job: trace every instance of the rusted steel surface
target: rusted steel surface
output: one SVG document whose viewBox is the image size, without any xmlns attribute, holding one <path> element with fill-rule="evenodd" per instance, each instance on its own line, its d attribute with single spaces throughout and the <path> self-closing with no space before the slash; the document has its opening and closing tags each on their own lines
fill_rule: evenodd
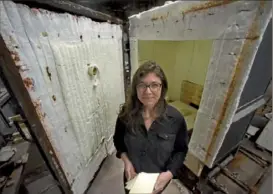
<svg viewBox="0 0 273 194">
<path fill-rule="evenodd" d="M 233 181 L 236 183 L 242 188 L 247 191 L 248 191 L 250 190 L 248 186 L 245 182 L 242 181 L 237 178 L 238 174 L 230 172 L 227 168 L 223 168 L 222 170 L 223 174 L 224 174 L 228 177 Z"/>
<path fill-rule="evenodd" d="M 230 165 L 228 165 L 226 170 L 230 171 L 233 176 L 234 174 L 234 178 L 237 178 L 244 182 L 245 184 L 250 186 L 255 184 L 263 173 L 264 169 L 265 169 L 270 165 L 266 165 L 259 163 L 256 162 L 254 156 L 250 157 L 248 156 L 250 155 L 246 155 L 240 151 L 239 151 L 234 159 Z M 251 171 L 249 170 L 250 168 L 251 170 Z"/>
<path fill-rule="evenodd" d="M 41 104 L 39 100 L 37 100 L 33 102 L 33 104 L 35 108 L 36 112 L 38 115 L 39 119 L 43 122 L 44 122 L 44 119 L 46 115 L 47 114 L 43 112 L 42 109 Z"/>
<path fill-rule="evenodd" d="M 271 161 L 268 161 L 266 166 L 264 166 L 265 162 L 264 163 L 260 163 L 255 160 L 256 156 L 260 160 L 262 158 L 266 158 L 272 156 L 267 152 L 257 150 L 254 145 L 253 145 L 248 141 L 243 143 L 243 146 L 247 145 L 249 152 L 242 152 L 241 148 L 235 156 L 233 160 L 227 165 L 225 167 L 221 166 L 221 170 L 212 176 L 208 176 L 208 180 L 216 190 L 221 191 L 225 193 L 249 193 L 254 194 L 258 193 L 259 188 L 265 179 L 272 170 Z"/>
<path fill-rule="evenodd" d="M 256 156 L 247 152 L 248 151 L 240 150 L 240 152 L 241 152 L 245 155 L 250 158 L 255 162 L 263 167 L 269 166 L 267 165 L 271 163 L 267 163 L 267 162 L 262 160 Z"/>
<path fill-rule="evenodd" d="M 169 14 L 169 12 L 166 13 L 168 14 L 162 15 L 154 15 L 151 19 L 151 21 L 156 21 L 160 19 L 162 20 L 166 20 L 168 18 Z"/>
<path fill-rule="evenodd" d="M 1 63 L 1 67 L 0 67 L 4 74 L 12 91 L 11 91 L 19 102 L 29 123 L 29 129 L 32 136 L 36 143 L 41 147 L 43 152 L 42 155 L 44 155 L 49 163 L 49 168 L 53 170 L 53 175 L 57 178 L 61 185 L 65 193 L 71 193 L 70 187 L 67 180 L 63 170 L 57 158 L 57 154 L 54 150 L 46 133 L 47 130 L 42 126 L 43 119 L 45 115 L 42 111 L 39 101 L 35 102 L 32 102 L 27 89 L 28 85 L 30 88 L 32 81 L 31 83 L 31 78 L 22 80 L 16 63 L 20 63 L 20 59 L 18 57 L 14 57 L 14 53 L 10 53 L 6 46 L 4 41 L 0 35 L 0 57 L 3 58 L 5 64 Z"/>
<path fill-rule="evenodd" d="M 244 153 L 245 152 L 246 152 L 251 155 L 257 159 L 260 159 L 258 160 L 264 164 L 265 162 L 267 165 L 272 164 L 272 161 L 267 158 L 266 158 L 262 156 L 258 153 L 256 153 L 250 150 L 246 147 L 245 146 L 241 146 L 240 149 L 240 151 Z"/>
<path fill-rule="evenodd" d="M 223 121 L 226 116 L 229 104 L 234 102 L 230 102 L 232 96 L 234 92 L 237 81 L 238 78 L 241 73 L 243 64 L 245 59 L 249 57 L 249 50 L 254 42 L 255 40 L 256 42 L 259 37 L 258 32 L 258 16 L 260 13 L 260 9 L 263 7 L 264 3 L 260 1 L 260 8 L 257 12 L 254 20 L 251 26 L 250 27 L 246 37 L 246 39 L 242 47 L 242 50 L 237 60 L 237 62 L 235 66 L 235 69 L 233 74 L 231 83 L 230 83 L 228 91 L 221 109 L 220 115 L 215 128 L 213 131 L 212 138 L 208 147 L 207 153 L 205 160 L 207 163 L 210 156 L 210 154 L 218 136 Z"/>
<path fill-rule="evenodd" d="M 219 1 L 215 0 L 214 1 L 210 1 L 205 3 L 202 3 L 199 5 L 194 6 L 189 9 L 186 10 L 181 13 L 184 14 L 200 11 L 203 10 L 207 10 L 207 9 L 220 6 L 224 5 L 229 4 L 235 1 L 236 0 L 223 0 Z"/>
<path fill-rule="evenodd" d="M 35 89 L 34 88 L 34 86 L 33 79 L 32 79 L 28 77 L 23 79 L 24 84 L 26 87 L 27 88 L 31 90 Z"/>
<path fill-rule="evenodd" d="M 239 169 L 242 163 L 246 161 L 246 160 L 249 158 L 245 157 L 245 155 L 239 152 L 238 152 L 236 156 L 235 158 L 234 156 L 234 160 L 229 164 L 230 169 Z"/>
<path fill-rule="evenodd" d="M 229 4 L 236 1 L 237 0 L 224 0 L 220 1 L 214 0 L 215 1 L 210 1 L 205 3 L 201 3 L 198 5 L 196 5 L 184 11 L 182 11 L 182 15 L 194 12 L 196 12 L 209 9 L 210 8 L 216 7 Z M 151 19 L 151 21 L 155 21 L 159 20 L 159 19 L 163 21 L 167 19 L 169 17 L 170 13 L 168 11 L 166 14 L 158 15 L 154 15 Z M 208 13 L 211 14 L 212 16 L 212 13 Z"/>
<path fill-rule="evenodd" d="M 259 194 L 259 189 L 262 184 L 269 175 L 272 174 L 272 170 L 271 168 L 267 168 L 263 173 L 262 175 L 256 183 L 255 185 L 250 187 L 250 193 L 253 194 Z"/>
</svg>

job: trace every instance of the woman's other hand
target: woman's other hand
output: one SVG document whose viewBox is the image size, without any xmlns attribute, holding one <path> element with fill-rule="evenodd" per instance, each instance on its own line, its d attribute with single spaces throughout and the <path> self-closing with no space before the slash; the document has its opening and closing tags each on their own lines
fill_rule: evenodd
<svg viewBox="0 0 273 194">
<path fill-rule="evenodd" d="M 133 165 L 127 156 L 127 154 L 126 153 L 122 153 L 121 156 L 121 158 L 123 161 L 124 162 L 125 174 L 127 181 L 128 181 L 134 178 L 137 174 L 135 171 L 135 169 Z"/>
<path fill-rule="evenodd" d="M 173 177 L 172 173 L 169 171 L 165 172 L 160 173 L 160 174 L 157 179 L 154 189 L 153 194 L 156 194 L 162 191 L 167 185 Z"/>
</svg>

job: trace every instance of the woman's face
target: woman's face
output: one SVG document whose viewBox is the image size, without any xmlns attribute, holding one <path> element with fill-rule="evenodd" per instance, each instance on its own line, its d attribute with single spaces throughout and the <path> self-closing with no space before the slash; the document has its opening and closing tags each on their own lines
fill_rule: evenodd
<svg viewBox="0 0 273 194">
<path fill-rule="evenodd" d="M 162 83 L 160 78 L 154 73 L 150 73 L 141 79 L 140 83 L 136 86 L 138 99 L 139 99 L 142 104 L 146 107 L 154 107 L 159 100 L 161 95 L 161 88 Z"/>
</svg>

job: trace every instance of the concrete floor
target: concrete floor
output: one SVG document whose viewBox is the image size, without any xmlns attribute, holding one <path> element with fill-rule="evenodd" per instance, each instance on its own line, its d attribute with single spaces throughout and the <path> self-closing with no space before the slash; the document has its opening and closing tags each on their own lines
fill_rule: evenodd
<svg viewBox="0 0 273 194">
<path fill-rule="evenodd" d="M 124 194 L 123 183 L 123 165 L 122 161 L 116 158 L 115 155 L 109 155 L 104 161 L 96 177 L 87 191 L 86 194 Z M 27 187 L 29 194 L 61 194 L 60 190 L 57 183 L 49 173 L 43 177 L 28 184 Z M 185 188 L 181 183 L 181 182 L 177 180 L 173 180 L 164 192 L 164 194 L 187 194 L 192 193 Z M 261 185 L 257 193 L 258 194 L 272 194 L 272 175 L 273 174 L 269 173 Z"/>
<path fill-rule="evenodd" d="M 263 183 L 262 184 L 259 189 L 258 194 L 272 194 L 272 171 L 265 179 Z"/>
<path fill-rule="evenodd" d="M 96 177 L 88 190 L 85 194 L 124 194 L 123 185 L 123 165 L 122 161 L 118 159 L 113 155 L 106 158 L 101 167 Z M 62 194 L 58 187 L 56 182 L 50 174 L 49 174 L 27 185 L 27 188 L 30 194 Z M 190 194 L 191 192 L 186 189 L 178 180 L 173 180 L 171 184 L 167 188 L 163 194 Z M 272 194 L 272 175 L 270 172 L 263 182 L 257 194 Z"/>
<path fill-rule="evenodd" d="M 112 155 L 107 157 L 102 166 L 97 176 L 91 185 L 91 186 L 87 192 L 87 194 L 124 194 L 123 183 L 123 165 L 122 161 L 116 158 L 115 155 Z M 177 180 L 173 180 L 169 186 L 166 189 L 163 194 L 189 194 L 190 192 Z"/>
<path fill-rule="evenodd" d="M 88 191 L 87 190 L 87 194 L 124 194 L 123 185 L 123 162 L 115 157 L 115 155 L 111 155 L 106 158 L 101 167 L 101 168 Z M 185 188 L 180 181 L 174 180 L 168 187 L 163 194 L 187 194 L 192 193 Z M 269 172 L 263 180 L 259 188 L 257 194 L 272 194 L 272 172 Z M 256 150 L 255 153 L 259 155 L 266 159 L 271 160 L 272 155 L 266 151 Z M 247 141 L 246 144 L 253 147 L 252 143 Z M 248 177 L 251 179 L 256 177 Z M 238 171 L 239 173 L 239 168 Z"/>
<path fill-rule="evenodd" d="M 60 188 L 59 188 L 57 183 L 54 179 L 50 174 L 47 175 L 37 180 L 32 182 L 26 186 L 27 190 L 28 190 L 29 194 L 62 194 Z"/>
<path fill-rule="evenodd" d="M 109 155 L 104 161 L 96 177 L 87 191 L 86 194 L 124 194 L 123 183 L 123 165 L 122 161 L 116 158 L 115 155 Z M 62 194 L 58 187 L 57 183 L 50 174 L 45 176 L 34 181 L 27 185 L 27 189 L 30 194 Z M 173 180 L 169 186 L 166 189 L 163 194 L 189 194 L 190 192 L 177 180 Z"/>
</svg>

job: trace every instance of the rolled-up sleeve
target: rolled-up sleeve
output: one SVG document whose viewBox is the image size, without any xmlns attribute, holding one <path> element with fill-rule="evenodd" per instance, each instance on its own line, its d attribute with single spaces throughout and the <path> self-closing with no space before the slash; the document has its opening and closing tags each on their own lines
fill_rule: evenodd
<svg viewBox="0 0 273 194">
<path fill-rule="evenodd" d="M 176 136 L 176 139 L 174 145 L 174 149 L 172 153 L 172 155 L 167 165 L 167 170 L 169 170 L 176 178 L 178 170 L 181 168 L 184 162 L 186 155 L 188 151 L 188 141 L 187 126 L 185 121 L 183 117 L 180 118 L 178 123 L 180 126 Z"/>
<path fill-rule="evenodd" d="M 117 118 L 115 129 L 114 135 L 113 137 L 114 145 L 116 149 L 117 152 L 116 155 L 117 158 L 120 158 L 122 153 L 127 152 L 127 150 L 126 146 L 124 142 L 124 138 L 126 127 L 126 125 L 122 122 L 120 118 Z"/>
</svg>

